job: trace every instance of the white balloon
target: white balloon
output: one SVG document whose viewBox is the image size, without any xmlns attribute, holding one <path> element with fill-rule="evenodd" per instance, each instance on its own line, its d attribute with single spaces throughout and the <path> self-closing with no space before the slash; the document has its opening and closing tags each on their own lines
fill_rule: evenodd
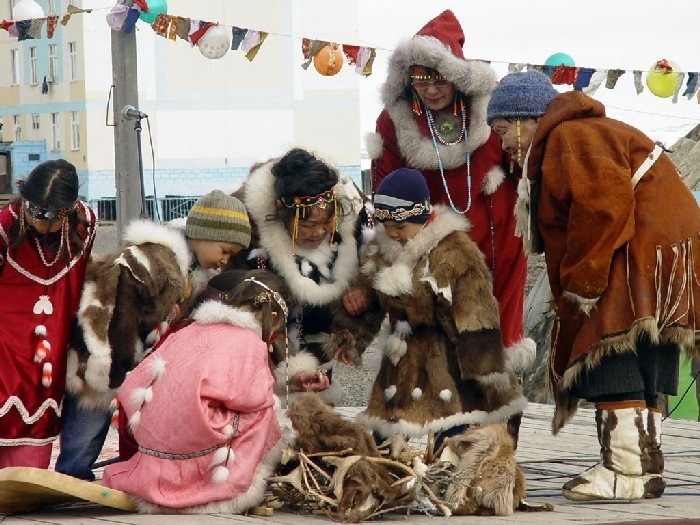
<svg viewBox="0 0 700 525">
<path fill-rule="evenodd" d="M 46 16 L 42 7 L 34 0 L 20 0 L 12 9 L 12 18 L 16 21 L 43 18 Z"/>
<path fill-rule="evenodd" d="M 197 45 L 202 55 L 209 59 L 218 59 L 224 56 L 229 49 L 231 44 L 231 32 L 230 28 L 218 25 L 216 25 L 209 28 L 203 36 L 198 40 Z"/>
</svg>

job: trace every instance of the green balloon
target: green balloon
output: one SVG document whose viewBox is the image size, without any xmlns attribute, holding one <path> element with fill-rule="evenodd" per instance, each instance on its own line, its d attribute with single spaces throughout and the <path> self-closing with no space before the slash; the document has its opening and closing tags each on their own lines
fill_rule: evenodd
<svg viewBox="0 0 700 525">
<path fill-rule="evenodd" d="M 147 4 L 149 9 L 148 13 L 147 11 L 142 11 L 139 16 L 140 19 L 149 24 L 152 24 L 155 20 L 158 14 L 167 14 L 167 4 L 166 0 L 148 0 Z"/>
</svg>

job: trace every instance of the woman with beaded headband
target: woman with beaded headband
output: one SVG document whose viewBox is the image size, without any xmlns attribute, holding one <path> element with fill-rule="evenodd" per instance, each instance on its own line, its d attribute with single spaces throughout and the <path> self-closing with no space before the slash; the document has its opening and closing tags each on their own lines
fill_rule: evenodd
<svg viewBox="0 0 700 525">
<path fill-rule="evenodd" d="M 346 362 L 354 362 L 355 358 L 345 354 L 338 338 L 332 336 L 333 310 L 350 288 L 358 269 L 358 238 L 362 217 L 367 217 L 360 192 L 348 177 L 340 176 L 336 169 L 305 149 L 294 148 L 281 157 L 255 166 L 237 196 L 244 202 L 253 225 L 253 238 L 250 251 L 232 259 L 232 265 L 241 268 L 264 268 L 280 276 L 290 290 L 292 301 L 289 322 L 290 351 L 289 368 L 281 367 L 275 370 L 276 377 L 295 377 L 291 390 L 316 390 L 327 403 L 338 403 L 342 395 L 339 383 L 333 378 L 331 366 L 338 357 Z"/>
<path fill-rule="evenodd" d="M 78 198 L 79 183 L 75 167 L 64 160 L 53 160 L 38 164 L 20 185 L 19 195 L 0 211 L 0 351 L 0 443 L 0 468 L 11 466 L 49 467 L 52 444 L 59 434 L 61 405 L 64 393 L 67 347 L 70 329 L 77 307 L 95 232 L 96 218 L 91 209 Z"/>
<path fill-rule="evenodd" d="M 469 234 L 483 253 L 494 280 L 494 292 L 499 304 L 500 324 L 510 368 L 517 371 L 527 368 L 534 357 L 535 342 L 524 337 L 522 324 L 525 282 L 527 267 L 521 240 L 515 236 L 514 206 L 516 201 L 516 177 L 505 154 L 501 150 L 500 141 L 486 123 L 486 111 L 489 95 L 496 82 L 495 74 L 486 63 L 465 59 L 463 51 L 464 35 L 459 22 L 449 9 L 426 24 L 416 35 L 397 46 L 390 59 L 387 79 L 382 88 L 383 110 L 377 119 L 376 132 L 367 135 L 367 148 L 372 160 L 372 187 L 374 192 L 385 175 L 399 168 L 408 167 L 421 171 L 429 187 L 432 203 L 445 205 L 468 219 L 471 225 Z"/>
<path fill-rule="evenodd" d="M 120 388 L 118 395 L 138 449 L 128 460 L 105 467 L 102 483 L 132 495 L 141 513 L 241 513 L 262 501 L 266 487 L 266 478 L 275 470 L 284 441 L 275 412 L 274 381 L 268 362 L 271 339 L 286 323 L 288 293 L 282 281 L 270 272 L 255 270 L 226 280 L 230 288 L 218 284 L 217 299 L 207 300 L 198 305 L 191 317 L 192 322 L 170 335 L 128 375 Z M 181 430 L 186 421 L 186 431 Z"/>
</svg>

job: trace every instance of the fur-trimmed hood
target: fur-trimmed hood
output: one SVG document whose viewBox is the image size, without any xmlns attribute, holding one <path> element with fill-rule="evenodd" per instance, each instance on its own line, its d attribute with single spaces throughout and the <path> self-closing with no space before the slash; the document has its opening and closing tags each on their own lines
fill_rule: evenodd
<svg viewBox="0 0 700 525">
<path fill-rule="evenodd" d="M 496 83 L 495 73 L 489 65 L 481 61 L 463 59 L 455 55 L 450 46 L 455 47 L 454 26 L 445 33 L 439 33 L 446 28 L 446 24 L 428 24 L 419 34 L 399 44 L 390 57 L 387 78 L 381 90 L 382 103 L 394 124 L 401 153 L 410 165 L 418 169 L 437 169 L 437 160 L 431 139 L 423 136 L 416 120 L 416 116 L 411 110 L 411 94 L 409 68 L 414 64 L 436 69 L 466 97 L 468 106 L 468 136 L 463 142 L 450 147 L 438 145 L 444 168 L 449 169 L 463 165 L 465 157 L 487 141 L 492 131 L 486 123 L 486 110 L 490 94 Z M 369 154 L 378 149 L 375 136 L 367 136 Z M 439 18 L 446 16 L 444 12 Z"/>
<path fill-rule="evenodd" d="M 243 198 L 250 217 L 258 231 L 260 254 L 264 254 L 280 277 L 282 277 L 296 300 L 304 304 L 315 305 L 324 305 L 340 298 L 342 294 L 350 285 L 356 275 L 358 264 L 358 250 L 355 231 L 359 214 L 364 201 L 351 179 L 342 175 L 335 188 L 337 198 L 342 204 L 344 213 L 339 217 L 338 226 L 341 242 L 331 248 L 337 250 L 337 257 L 325 280 L 318 283 L 301 271 L 295 257 L 292 253 L 292 239 L 284 224 L 280 221 L 269 219 L 276 214 L 276 196 L 274 188 L 274 176 L 271 170 L 274 160 L 260 166 L 250 174 L 245 183 Z"/>
<path fill-rule="evenodd" d="M 446 206 L 434 206 L 434 219 L 430 222 L 413 238 L 404 245 L 390 238 L 381 225 L 377 226 L 375 238 L 379 253 L 389 265 L 377 272 L 373 279 L 373 287 L 378 290 L 388 295 L 397 296 L 403 293 L 410 293 L 412 285 L 412 272 L 418 260 L 424 257 L 447 236 L 456 231 L 469 231 L 469 222 L 465 216 L 452 213 Z M 364 274 L 374 273 L 374 268 L 370 266 L 363 266 L 362 270 Z"/>
<path fill-rule="evenodd" d="M 223 323 L 252 330 L 261 337 L 262 331 L 260 323 L 252 312 L 238 308 L 226 305 L 218 301 L 210 300 L 201 304 L 192 314 L 192 319 L 196 322 L 202 324 L 214 324 Z"/>
</svg>

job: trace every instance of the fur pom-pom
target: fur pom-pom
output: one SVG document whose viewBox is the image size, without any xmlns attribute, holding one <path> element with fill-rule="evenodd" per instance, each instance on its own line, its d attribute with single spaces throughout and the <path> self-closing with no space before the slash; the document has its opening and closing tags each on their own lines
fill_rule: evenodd
<svg viewBox="0 0 700 525">
<path fill-rule="evenodd" d="M 444 389 L 440 391 L 439 395 L 440 399 L 444 401 L 445 402 L 450 402 L 452 398 L 452 392 L 448 389 Z"/>
<path fill-rule="evenodd" d="M 47 334 L 47 330 L 45 326 L 40 324 L 35 327 L 34 332 L 35 335 L 45 337 Z"/>
<path fill-rule="evenodd" d="M 221 465 L 214 468 L 212 472 L 212 482 L 215 484 L 222 484 L 228 479 L 229 475 L 229 469 L 226 467 Z"/>
<path fill-rule="evenodd" d="M 413 389 L 412 394 L 412 398 L 415 400 L 417 400 L 421 398 L 423 394 L 423 392 L 421 388 L 417 387 Z"/>
<path fill-rule="evenodd" d="M 224 435 L 229 438 L 233 436 L 234 430 L 232 425 L 231 424 L 227 424 L 221 430 Z"/>
<path fill-rule="evenodd" d="M 48 362 L 44 363 L 42 371 L 42 385 L 46 388 L 50 387 L 52 383 L 52 364 Z"/>
<path fill-rule="evenodd" d="M 216 450 L 212 456 L 209 465 L 210 468 L 216 465 L 225 465 L 228 461 L 232 460 L 234 455 L 233 450 L 227 446 L 223 446 Z"/>
<path fill-rule="evenodd" d="M 131 393 L 131 399 L 134 404 L 140 407 L 146 402 L 146 388 L 135 388 Z"/>
<path fill-rule="evenodd" d="M 129 419 L 129 425 L 130 429 L 134 429 L 139 425 L 141 417 L 141 410 L 136 410 Z"/>
<path fill-rule="evenodd" d="M 406 341 L 394 336 L 390 336 L 387 340 L 386 344 L 386 348 L 385 355 L 390 359 L 392 363 L 396 366 L 400 360 L 406 353 L 407 349 L 407 345 Z"/>
<path fill-rule="evenodd" d="M 313 269 L 313 268 L 310 262 L 305 259 L 301 261 L 300 270 L 302 274 L 306 277 L 307 277 L 312 273 Z"/>
<path fill-rule="evenodd" d="M 389 401 L 395 396 L 397 389 L 396 385 L 392 385 L 390 386 L 384 390 L 384 395 L 386 400 Z"/>
<path fill-rule="evenodd" d="M 162 358 L 160 356 L 156 356 L 149 361 L 149 367 L 153 375 L 154 380 L 158 379 L 165 371 L 166 365 L 166 361 Z"/>
</svg>

